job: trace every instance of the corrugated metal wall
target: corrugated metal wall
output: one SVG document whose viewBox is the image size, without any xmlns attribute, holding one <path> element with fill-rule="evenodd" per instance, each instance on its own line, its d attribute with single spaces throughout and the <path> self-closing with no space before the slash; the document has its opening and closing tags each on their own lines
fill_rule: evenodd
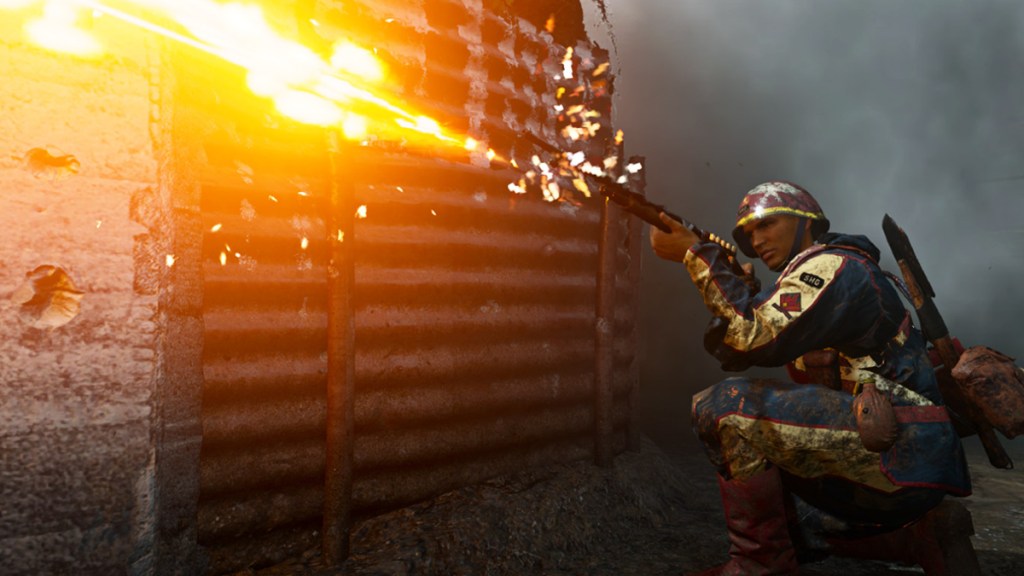
<svg viewBox="0 0 1024 576">
<path fill-rule="evenodd" d="M 631 391 L 635 392 L 635 313 L 639 228 L 612 211 L 608 229 L 602 230 L 600 201 L 577 207 L 513 195 L 505 188 L 514 175 L 462 160 L 348 144 L 335 150 L 326 132 L 281 121 L 253 102 L 220 99 L 209 111 L 212 127 L 203 137 L 207 164 L 202 180 L 205 346 L 199 537 L 216 573 L 276 561 L 320 544 L 324 512 L 328 369 L 328 260 L 341 243 L 355 276 L 349 297 L 355 349 L 342 351 L 354 367 L 353 437 L 351 494 L 332 495 L 353 518 L 365 517 L 521 467 L 595 457 L 595 380 L 600 237 L 610 238 L 612 334 L 608 449 L 619 453 L 627 443 Z M 454 128 L 488 134 L 495 147 L 512 142 L 510 128 L 553 126 L 547 73 L 538 73 L 538 65 L 557 69 L 563 50 L 525 25 L 516 31 L 500 18 L 452 2 L 347 4 L 345 10 L 318 14 L 323 24 L 351 27 L 388 57 L 415 105 Z M 332 186 L 342 197 L 340 211 L 364 204 L 367 213 L 340 239 L 330 218 Z"/>
</svg>

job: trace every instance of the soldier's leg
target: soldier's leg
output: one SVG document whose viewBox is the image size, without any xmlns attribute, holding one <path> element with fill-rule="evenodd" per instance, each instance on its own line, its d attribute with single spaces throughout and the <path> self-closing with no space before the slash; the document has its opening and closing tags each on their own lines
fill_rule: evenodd
<svg viewBox="0 0 1024 576">
<path fill-rule="evenodd" d="M 773 379 L 730 378 L 695 395 L 693 401 L 693 426 L 712 462 L 725 477 L 742 479 L 760 471 L 769 461 L 792 475 L 804 478 L 839 477 L 884 492 L 899 490 L 881 470 L 879 454 L 866 450 L 861 443 L 852 409 L 852 397 L 846 393 L 815 385 L 801 385 Z"/>
<path fill-rule="evenodd" d="M 931 552 L 945 552 L 953 541 L 963 545 L 966 535 L 937 532 L 929 537 L 939 523 L 928 519 L 943 514 L 925 514 L 942 500 L 943 492 L 935 489 L 902 488 L 893 484 L 881 470 L 880 455 L 863 449 L 850 406 L 853 399 L 847 394 L 812 385 L 797 385 L 781 381 L 732 378 L 695 395 L 693 409 L 694 426 L 711 459 L 725 478 L 741 479 L 752 477 L 773 463 L 782 469 L 787 492 L 798 495 L 805 503 L 798 514 L 800 531 L 794 533 L 795 541 L 820 547 L 823 539 L 828 540 L 825 549 L 847 555 L 889 554 L 885 559 L 896 559 L 924 565 Z M 912 533 L 919 537 L 914 549 L 900 544 Z M 926 573 L 945 574 L 929 564 Z M 913 552 L 918 549 L 925 550 L 924 555 Z M 921 522 L 911 523 L 924 515 Z"/>
</svg>

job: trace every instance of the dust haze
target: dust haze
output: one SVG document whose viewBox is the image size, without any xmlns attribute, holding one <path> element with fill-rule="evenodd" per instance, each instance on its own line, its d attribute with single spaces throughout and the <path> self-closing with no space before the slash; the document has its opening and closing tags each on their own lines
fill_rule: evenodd
<svg viewBox="0 0 1024 576">
<path fill-rule="evenodd" d="M 880 228 L 883 215 L 890 214 L 907 232 L 937 294 L 935 301 L 953 335 L 967 345 L 985 344 L 1018 358 L 1024 357 L 1024 302 L 1024 20 L 1024 4 L 1018 0 L 715 0 L 605 0 L 610 26 L 601 20 L 598 8 L 588 1 L 587 28 L 596 42 L 615 51 L 617 125 L 625 131 L 627 152 L 647 157 L 648 197 L 728 237 L 737 205 L 744 192 L 766 179 L 787 179 L 803 185 L 818 198 L 836 231 L 868 235 L 882 250 L 882 268 L 899 272 Z M 700 344 L 709 315 L 681 266 L 659 260 L 645 245 L 641 305 L 642 413 L 650 433 L 660 442 L 694 447 L 689 427 L 690 395 L 726 376 Z M 763 282 L 774 278 L 758 263 Z M 765 369 L 753 374 L 780 375 L 781 371 Z"/>
</svg>

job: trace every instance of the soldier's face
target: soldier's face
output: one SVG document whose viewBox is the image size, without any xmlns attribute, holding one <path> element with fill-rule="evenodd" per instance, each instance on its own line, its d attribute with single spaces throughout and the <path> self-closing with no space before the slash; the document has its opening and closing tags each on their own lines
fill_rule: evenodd
<svg viewBox="0 0 1024 576">
<path fill-rule="evenodd" d="M 758 255 L 769 269 L 775 270 L 787 260 L 792 249 L 800 219 L 791 215 L 781 214 L 768 216 L 764 218 L 747 223 L 743 229 L 750 239 L 751 245 Z M 802 249 L 808 247 L 812 242 L 809 233 L 804 236 Z M 805 223 L 809 230 L 810 223 Z"/>
</svg>

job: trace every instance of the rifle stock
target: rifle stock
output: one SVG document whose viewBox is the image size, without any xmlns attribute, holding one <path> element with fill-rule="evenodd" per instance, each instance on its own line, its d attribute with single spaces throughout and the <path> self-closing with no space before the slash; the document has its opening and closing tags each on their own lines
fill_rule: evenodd
<svg viewBox="0 0 1024 576">
<path fill-rule="evenodd" d="M 883 220 L 883 228 L 888 242 L 899 265 L 920 323 L 922 332 L 927 340 L 934 346 L 942 362 L 944 369 L 951 371 L 956 366 L 960 355 L 953 343 L 947 328 L 932 299 L 936 295 L 926 277 L 906 234 L 887 213 Z M 966 413 L 959 415 L 966 418 L 976 431 L 983 445 L 990 462 L 994 467 L 1006 469 L 1014 468 L 1012 461 L 997 437 L 992 426 L 966 399 L 958 386 L 954 385 L 945 387 L 943 392 L 956 395 L 947 403 L 959 406 Z"/>
</svg>

